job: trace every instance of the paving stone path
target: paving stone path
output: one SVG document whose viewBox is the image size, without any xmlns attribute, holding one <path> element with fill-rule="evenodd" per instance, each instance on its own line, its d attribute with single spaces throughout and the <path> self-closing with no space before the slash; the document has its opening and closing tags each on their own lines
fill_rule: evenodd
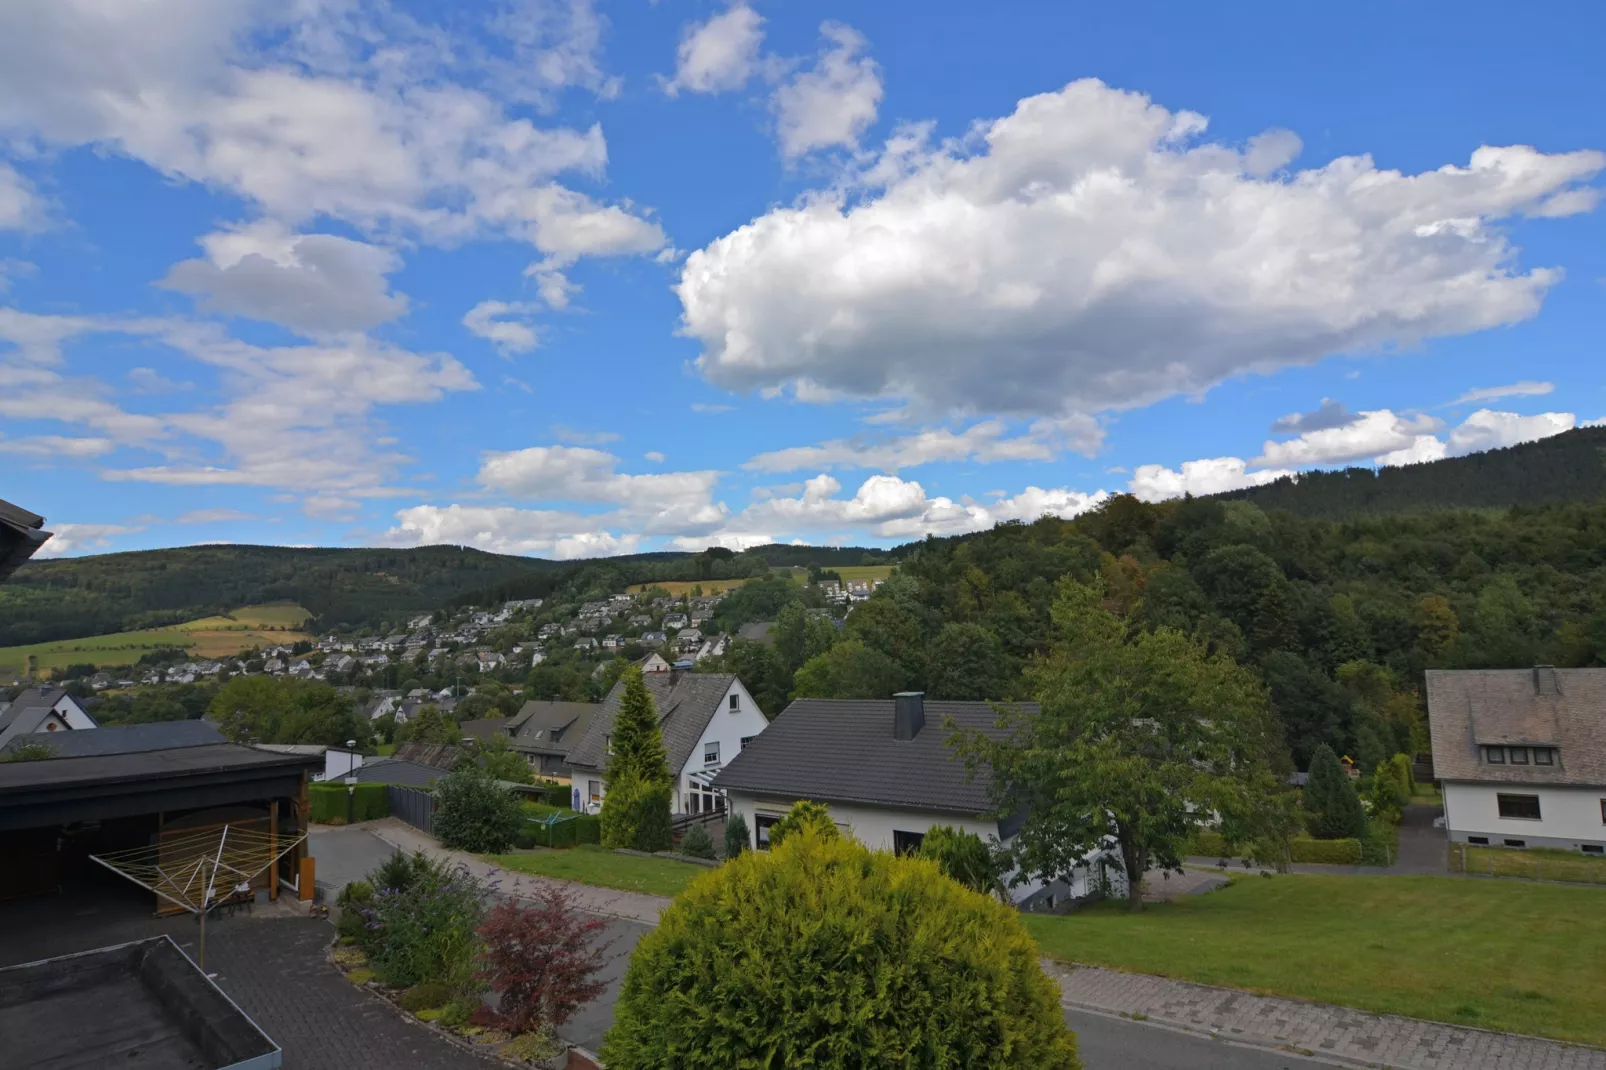
<svg viewBox="0 0 1606 1070">
<path fill-rule="evenodd" d="M 1252 995 L 1241 991 L 1093 967 L 1067 967 L 1045 962 L 1045 968 L 1060 981 L 1063 1006 L 1145 1019 L 1166 1025 L 1229 1038 L 1238 1042 L 1303 1053 L 1364 1066 L 1400 1068 L 1404 1070 L 1606 1070 L 1606 1050 L 1573 1046 L 1537 1038 L 1481 1031 L 1396 1016 L 1377 1015 L 1331 1005 Z"/>
</svg>

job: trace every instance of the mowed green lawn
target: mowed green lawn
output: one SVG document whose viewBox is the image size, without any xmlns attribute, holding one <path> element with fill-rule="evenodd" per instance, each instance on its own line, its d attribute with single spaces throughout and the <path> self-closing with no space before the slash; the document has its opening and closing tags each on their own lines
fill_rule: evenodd
<svg viewBox="0 0 1606 1070">
<path fill-rule="evenodd" d="M 1239 879 L 1230 887 L 1130 914 L 1121 905 L 1105 904 L 1065 917 L 1026 915 L 1025 922 L 1047 955 L 1064 961 L 1105 966 L 1451 1023 L 1606 1045 L 1606 889 L 1441 877 L 1288 876 Z"/>
<path fill-rule="evenodd" d="M 611 850 L 590 844 L 563 850 L 534 849 L 531 853 L 488 855 L 486 859 L 509 870 L 629 891 L 672 897 L 679 894 L 691 880 L 710 871 L 709 867 L 668 859 L 618 854 Z"/>
</svg>

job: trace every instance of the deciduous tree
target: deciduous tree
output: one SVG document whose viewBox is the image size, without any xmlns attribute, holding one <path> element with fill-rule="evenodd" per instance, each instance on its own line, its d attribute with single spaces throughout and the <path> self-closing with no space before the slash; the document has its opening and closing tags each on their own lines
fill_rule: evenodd
<svg viewBox="0 0 1606 1070">
<path fill-rule="evenodd" d="M 1104 609 L 1101 586 L 1064 579 L 1053 608 L 1054 646 L 1028 673 L 1042 713 L 1004 712 L 1007 735 L 1000 739 L 979 731 L 957 732 L 952 742 L 972 766 L 987 764 L 1000 813 L 1026 812 L 1013 855 L 1026 874 L 1063 879 L 1089 855 L 1113 843 L 1128 879 L 1130 908 L 1141 909 L 1142 882 L 1147 869 L 1180 870 L 1182 847 L 1195 829 L 1219 820 L 1221 831 L 1236 843 L 1252 841 L 1275 783 L 1266 759 L 1273 738 L 1265 690 L 1253 674 L 1222 655 L 1209 653 L 1202 641 L 1166 627 L 1149 631 Z"/>
</svg>

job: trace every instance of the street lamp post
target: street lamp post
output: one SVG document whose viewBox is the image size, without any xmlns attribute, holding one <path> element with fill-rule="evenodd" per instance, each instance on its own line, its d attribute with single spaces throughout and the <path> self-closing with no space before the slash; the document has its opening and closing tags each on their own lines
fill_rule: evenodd
<svg viewBox="0 0 1606 1070">
<path fill-rule="evenodd" d="M 347 740 L 348 752 L 348 770 L 344 779 L 348 790 L 348 825 L 354 824 L 354 795 L 357 778 L 355 774 L 356 760 L 355 748 L 356 740 Z"/>
</svg>

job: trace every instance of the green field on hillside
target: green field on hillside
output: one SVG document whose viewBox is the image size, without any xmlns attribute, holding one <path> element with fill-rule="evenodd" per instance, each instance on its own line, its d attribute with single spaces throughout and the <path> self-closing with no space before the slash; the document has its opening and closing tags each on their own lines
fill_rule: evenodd
<svg viewBox="0 0 1606 1070">
<path fill-rule="evenodd" d="M 837 566 L 827 569 L 839 574 L 844 582 L 851 580 L 865 580 L 886 579 L 896 569 L 895 565 L 864 565 L 859 566 Z"/>
<path fill-rule="evenodd" d="M 1121 969 L 1487 1029 L 1533 1034 L 1599 1045 L 1606 1044 L 1606 985 L 1601 982 L 1606 958 L 1606 891 L 1589 887 L 1429 876 L 1302 876 L 1246 877 L 1210 894 L 1184 896 L 1131 915 L 1122 904 L 1101 904 L 1067 916 L 1026 915 L 1025 922 L 1047 955 L 1063 961 Z"/>
<path fill-rule="evenodd" d="M 118 665 L 133 664 L 143 655 L 162 648 L 182 647 L 198 658 L 220 658 L 255 648 L 312 638 L 298 630 L 309 619 L 309 611 L 296 604 L 271 604 L 243 607 L 227 614 L 202 618 L 169 627 L 146 629 L 0 649 L 0 679 L 23 672 L 28 655 L 34 655 L 42 672 L 74 664 Z"/>
</svg>

